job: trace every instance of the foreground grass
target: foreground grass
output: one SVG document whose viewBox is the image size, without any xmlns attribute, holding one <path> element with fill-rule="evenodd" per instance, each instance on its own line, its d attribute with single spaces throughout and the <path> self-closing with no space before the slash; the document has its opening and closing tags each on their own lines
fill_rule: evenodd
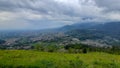
<svg viewBox="0 0 120 68">
<path fill-rule="evenodd" d="M 120 68 L 120 55 L 115 55 L 104 53 L 97 52 L 85 54 L 73 54 L 57 53 L 53 53 L 43 52 L 33 51 L 17 50 L 0 50 L 0 68 Z"/>
</svg>

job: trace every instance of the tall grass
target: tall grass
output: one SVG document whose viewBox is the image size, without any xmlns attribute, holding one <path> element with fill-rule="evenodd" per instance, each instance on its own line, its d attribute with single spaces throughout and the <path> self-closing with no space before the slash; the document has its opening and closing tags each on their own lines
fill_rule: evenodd
<svg viewBox="0 0 120 68">
<path fill-rule="evenodd" d="M 114 55 L 105 53 L 97 52 L 90 53 L 84 54 L 75 54 L 59 53 L 53 53 L 43 52 L 33 51 L 27 50 L 29 51 L 23 50 L 0 50 L 0 68 L 120 68 L 120 55 Z"/>
</svg>

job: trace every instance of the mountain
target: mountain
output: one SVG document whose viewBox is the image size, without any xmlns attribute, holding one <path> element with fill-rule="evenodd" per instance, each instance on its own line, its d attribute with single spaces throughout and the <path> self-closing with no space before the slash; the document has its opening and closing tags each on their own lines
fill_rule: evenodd
<svg viewBox="0 0 120 68">
<path fill-rule="evenodd" d="M 88 29 L 92 27 L 99 25 L 95 23 L 75 23 L 77 24 L 67 25 L 57 29 L 59 31 L 68 31 L 78 29 Z"/>
<path fill-rule="evenodd" d="M 94 23 L 80 23 L 82 24 L 79 23 L 71 25 L 69 25 L 56 29 L 59 31 L 69 31 L 77 29 L 81 29 L 94 30 L 103 31 L 107 33 L 111 33 L 114 34 L 112 33 L 116 34 L 120 34 L 120 22 L 110 22 L 102 24 L 98 23 L 100 24 Z"/>
<path fill-rule="evenodd" d="M 109 33 L 116 34 L 120 34 L 120 22 L 108 22 L 110 23 L 101 24 L 90 28 L 92 28 L 98 30 L 104 31 Z"/>
</svg>

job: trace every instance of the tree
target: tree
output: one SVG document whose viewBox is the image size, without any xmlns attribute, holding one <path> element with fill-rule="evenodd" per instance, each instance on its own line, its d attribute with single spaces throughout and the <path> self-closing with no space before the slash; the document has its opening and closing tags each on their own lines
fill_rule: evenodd
<svg viewBox="0 0 120 68">
<path fill-rule="evenodd" d="M 85 47 L 83 50 L 83 53 L 87 53 L 87 49 Z"/>
<path fill-rule="evenodd" d="M 39 43 L 35 43 L 37 44 L 33 44 L 35 45 L 33 46 L 35 50 L 44 51 L 44 46 L 41 44 Z"/>
</svg>

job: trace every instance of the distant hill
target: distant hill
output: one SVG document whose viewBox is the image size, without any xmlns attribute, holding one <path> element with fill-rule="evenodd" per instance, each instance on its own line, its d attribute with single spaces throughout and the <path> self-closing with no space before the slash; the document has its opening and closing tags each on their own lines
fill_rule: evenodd
<svg viewBox="0 0 120 68">
<path fill-rule="evenodd" d="M 120 34 L 120 22 L 111 22 L 109 23 L 101 24 L 90 28 L 94 28 L 94 29 L 103 31 L 108 32 L 114 34 Z"/>
<path fill-rule="evenodd" d="M 95 23 L 75 23 L 77 24 L 67 25 L 66 26 L 56 29 L 59 31 L 68 31 L 78 29 L 88 29 L 92 27 L 99 25 Z"/>
<path fill-rule="evenodd" d="M 71 25 L 69 25 L 56 29 L 59 31 L 69 31 L 77 29 L 85 29 L 94 30 L 103 31 L 109 33 L 107 32 L 114 34 L 112 33 L 116 34 L 120 34 L 120 22 L 110 22 L 102 24 L 92 23 L 80 23 L 82 24 L 79 23 Z"/>
</svg>

